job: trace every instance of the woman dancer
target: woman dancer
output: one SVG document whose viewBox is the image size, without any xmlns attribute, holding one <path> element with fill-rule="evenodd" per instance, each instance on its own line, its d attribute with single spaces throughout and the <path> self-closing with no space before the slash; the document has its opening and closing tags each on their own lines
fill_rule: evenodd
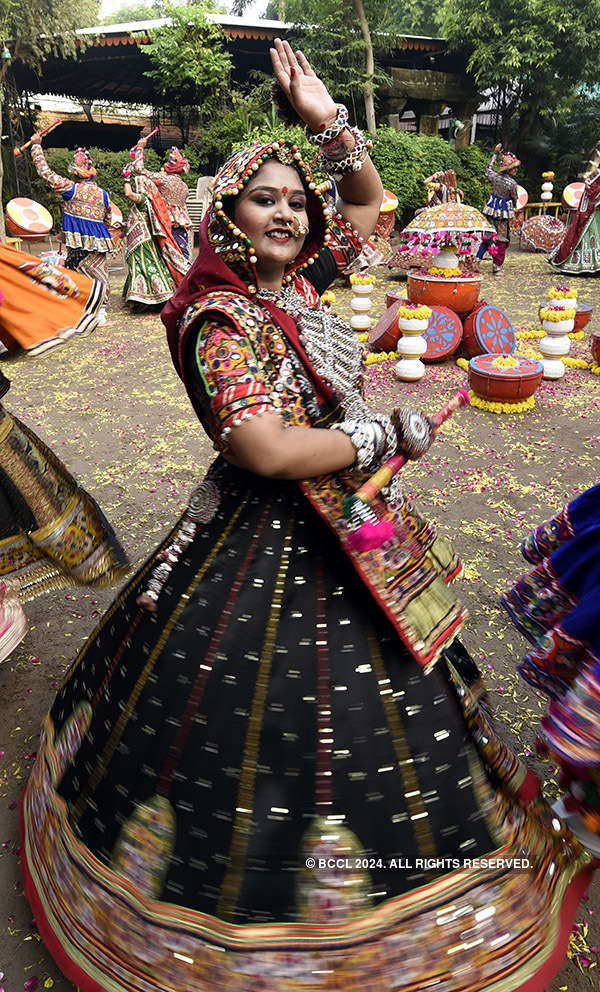
<svg viewBox="0 0 600 992">
<path fill-rule="evenodd" d="M 37 357 L 66 343 L 69 339 L 87 334 L 94 330 L 98 322 L 105 290 L 101 282 L 90 279 L 82 273 L 68 270 L 4 244 L 0 243 L 0 282 L 4 295 L 0 312 L 0 339 L 10 353 L 22 351 L 29 357 Z"/>
<path fill-rule="evenodd" d="M 50 169 L 41 146 L 41 135 L 37 132 L 31 136 L 31 151 L 33 163 L 39 176 L 51 189 L 60 194 L 64 201 L 61 237 L 67 248 L 66 268 L 80 271 L 89 277 L 102 283 L 105 291 L 104 303 L 108 303 L 110 292 L 107 264 L 107 253 L 114 249 L 108 226 L 112 213 L 108 192 L 97 185 L 97 172 L 89 153 L 85 148 L 77 148 L 67 170 L 74 176 L 75 180 L 64 177 Z M 106 320 L 106 310 L 103 306 L 99 323 L 103 324 Z"/>
<path fill-rule="evenodd" d="M 301 55 L 278 40 L 272 56 L 278 81 L 323 154 L 322 165 L 336 177 L 339 208 L 332 223 L 297 147 L 281 140 L 239 151 L 219 172 L 196 263 L 163 315 L 175 363 L 201 420 L 221 452 L 175 529 L 114 605 L 74 665 L 47 719 L 36 765 L 23 798 L 24 874 L 38 929 L 67 974 L 85 992 L 155 989 L 292 992 L 443 989 L 546 990 L 560 963 L 591 860 L 537 796 L 537 784 L 495 736 L 477 702 L 476 668 L 454 639 L 463 615 L 448 586 L 459 565 L 447 545 L 402 496 L 397 484 L 373 508 L 395 527 L 395 537 L 378 551 L 354 553 L 344 519 L 344 499 L 405 437 L 400 423 L 369 410 L 361 398 L 361 351 L 344 324 L 319 305 L 318 294 L 358 251 L 376 222 L 383 191 L 364 142 Z M 474 860 L 488 855 L 499 860 L 486 867 Z"/>
<path fill-rule="evenodd" d="M 600 169 L 594 168 L 585 178 L 584 191 L 577 210 L 573 211 L 562 241 L 550 255 L 548 259 L 552 266 L 562 272 L 572 274 L 595 274 L 600 272 Z"/>
<path fill-rule="evenodd" d="M 178 243 L 173 236 L 170 217 L 166 204 L 152 180 L 143 175 L 133 176 L 127 168 L 124 172 L 125 180 L 125 194 L 131 203 L 125 234 L 125 255 L 129 272 L 122 292 L 126 302 L 134 304 L 162 305 L 169 299 L 189 268 L 190 262 L 182 253 Z"/>
<path fill-rule="evenodd" d="M 77 585 L 104 586 L 125 575 L 127 558 L 112 529 L 93 498 L 81 488 L 65 466 L 34 432 L 5 408 L 3 398 L 9 387 L 9 381 L 0 371 L 0 661 L 4 660 L 26 633 L 26 625 L 20 605 L 52 589 Z"/>
<path fill-rule="evenodd" d="M 130 154 L 133 159 L 133 171 L 142 174 L 153 181 L 167 204 L 172 226 L 172 233 L 186 259 L 190 261 L 189 233 L 193 226 L 187 207 L 190 190 L 180 174 L 189 172 L 190 168 L 189 162 L 182 154 L 176 146 L 172 146 L 163 167 L 163 171 L 155 172 L 145 169 L 144 152 L 147 142 L 147 137 L 140 139 Z"/>
<path fill-rule="evenodd" d="M 522 545 L 522 554 L 534 567 L 503 596 L 502 602 L 517 626 L 533 645 L 518 668 L 525 680 L 548 695 L 552 701 L 548 715 L 542 720 L 541 745 L 562 768 L 562 785 L 566 792 L 560 811 L 590 848 L 600 855 L 600 484 L 575 499 L 550 520 L 540 525 Z"/>
<path fill-rule="evenodd" d="M 512 152 L 502 153 L 502 147 L 499 143 L 495 148 L 484 175 L 492 185 L 492 192 L 482 212 L 493 221 L 497 234 L 497 241 L 492 246 L 485 238 L 476 255 L 481 260 L 486 251 L 490 253 L 493 263 L 493 273 L 496 277 L 500 273 L 510 241 L 510 223 L 514 215 L 518 197 L 518 185 L 514 177 L 521 162 Z M 500 154 L 500 160 L 497 170 L 495 164 Z"/>
</svg>

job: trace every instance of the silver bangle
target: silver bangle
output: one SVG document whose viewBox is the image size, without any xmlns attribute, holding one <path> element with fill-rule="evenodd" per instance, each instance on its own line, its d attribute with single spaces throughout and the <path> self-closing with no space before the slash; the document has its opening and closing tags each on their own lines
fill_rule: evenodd
<svg viewBox="0 0 600 992">
<path fill-rule="evenodd" d="M 347 128 L 355 140 L 355 145 L 343 159 L 335 160 L 327 157 L 326 153 L 322 149 L 321 156 L 321 164 L 324 171 L 336 181 L 342 178 L 344 174 L 351 172 L 356 172 L 361 169 L 367 157 L 372 146 L 372 142 L 366 139 L 357 127 Z"/>
<path fill-rule="evenodd" d="M 396 452 L 397 444 L 397 437 L 396 430 L 390 419 L 382 414 L 373 413 L 369 421 L 346 420 L 332 426 L 331 430 L 341 430 L 349 437 L 356 450 L 355 464 L 360 469 L 371 472 L 376 470 L 379 466 Z"/>
<path fill-rule="evenodd" d="M 328 143 L 333 140 L 346 128 L 348 121 L 348 109 L 342 104 L 337 104 L 337 116 L 333 123 L 319 132 L 311 132 L 307 134 L 308 139 L 312 144 L 320 146 Z"/>
</svg>

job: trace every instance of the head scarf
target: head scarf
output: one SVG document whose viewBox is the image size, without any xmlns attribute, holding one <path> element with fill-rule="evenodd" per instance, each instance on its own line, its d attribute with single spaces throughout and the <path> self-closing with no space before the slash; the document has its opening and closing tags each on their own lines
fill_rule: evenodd
<svg viewBox="0 0 600 992">
<path fill-rule="evenodd" d="M 72 161 L 68 167 L 68 171 L 73 174 L 84 180 L 95 180 L 97 172 L 89 153 L 85 148 L 79 146 L 74 153 Z"/>
<path fill-rule="evenodd" d="M 501 173 L 511 170 L 521 164 L 520 160 L 511 152 L 506 152 L 502 154 L 497 171 Z"/>
<path fill-rule="evenodd" d="M 323 245 L 330 240 L 329 228 L 330 224 L 329 212 L 321 192 L 312 179 L 308 165 L 304 162 L 297 146 L 282 138 L 265 145 L 257 142 L 234 154 L 217 173 L 212 192 L 212 203 L 202 222 L 198 257 L 172 299 L 164 307 L 161 318 L 166 327 L 169 345 L 174 364 L 179 374 L 183 373 L 182 361 L 183 343 L 179 339 L 178 327 L 181 316 L 188 307 L 213 291 L 229 291 L 251 299 L 257 290 L 256 257 L 251 241 L 235 223 L 232 207 L 238 195 L 263 164 L 273 157 L 283 164 L 293 166 L 298 172 L 306 191 L 309 232 L 299 253 L 286 269 L 284 280 L 289 282 L 316 260 Z M 273 303 L 260 300 L 260 306 L 269 311 L 288 338 L 302 355 L 297 326 L 292 317 Z"/>
<path fill-rule="evenodd" d="M 172 146 L 168 157 L 164 167 L 165 172 L 169 174 L 181 174 L 181 172 L 189 173 L 190 169 L 190 162 L 184 157 L 176 146 Z"/>
</svg>

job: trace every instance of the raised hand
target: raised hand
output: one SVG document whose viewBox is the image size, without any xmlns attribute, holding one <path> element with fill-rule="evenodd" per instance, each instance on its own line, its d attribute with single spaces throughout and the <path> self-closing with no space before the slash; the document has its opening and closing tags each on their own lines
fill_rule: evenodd
<svg viewBox="0 0 600 992">
<path fill-rule="evenodd" d="M 39 132 L 36 132 L 31 136 L 30 140 L 30 144 L 41 144 L 41 136 Z"/>
<path fill-rule="evenodd" d="M 274 47 L 270 51 L 275 76 L 297 114 L 311 131 L 318 132 L 333 122 L 337 115 L 337 107 L 324 84 L 314 72 L 302 52 L 294 53 L 287 41 L 275 38 Z"/>
</svg>

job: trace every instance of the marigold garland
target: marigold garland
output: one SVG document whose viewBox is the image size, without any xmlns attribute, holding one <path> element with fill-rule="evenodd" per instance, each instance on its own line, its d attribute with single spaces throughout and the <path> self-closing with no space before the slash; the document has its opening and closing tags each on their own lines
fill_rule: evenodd
<svg viewBox="0 0 600 992">
<path fill-rule="evenodd" d="M 446 278 L 454 278 L 462 276 L 462 270 L 458 267 L 450 267 L 446 268 L 439 266 L 433 266 L 428 269 L 428 274 L 439 276 Z"/>
<path fill-rule="evenodd" d="M 322 303 L 326 305 L 332 305 L 336 303 L 336 296 L 334 292 L 329 289 L 322 294 L 320 298 Z"/>
<path fill-rule="evenodd" d="M 372 275 L 350 274 L 350 281 L 351 285 L 374 285 L 376 281 L 376 277 Z"/>
<path fill-rule="evenodd" d="M 368 341 L 369 336 L 368 332 L 360 332 L 362 333 L 357 333 L 356 332 L 355 337 L 357 341 L 363 343 Z"/>
<path fill-rule="evenodd" d="M 389 352 L 381 352 L 368 354 L 365 359 L 365 364 L 369 365 L 380 362 L 393 360 L 399 357 L 397 351 L 393 351 Z"/>
<path fill-rule="evenodd" d="M 600 363 L 592 363 L 589 367 L 589 369 L 592 373 L 593 374 L 597 376 L 600 376 Z"/>
<path fill-rule="evenodd" d="M 406 320 L 429 320 L 432 315 L 432 310 L 427 306 L 408 302 L 401 305 L 397 312 L 396 317 Z"/>
<path fill-rule="evenodd" d="M 576 331 L 570 332 L 567 336 L 572 340 L 582 340 L 585 336 L 584 330 L 579 330 L 581 331 Z"/>
<path fill-rule="evenodd" d="M 519 367 L 519 362 L 517 357 L 504 355 L 499 355 L 498 357 L 492 360 L 492 366 L 503 369 L 513 369 Z"/>
<path fill-rule="evenodd" d="M 530 330 L 518 331 L 515 332 L 515 337 L 520 340 L 533 339 L 538 339 L 545 336 L 545 332 L 541 326 L 538 330 L 534 329 Z"/>
<path fill-rule="evenodd" d="M 563 322 L 574 319 L 576 312 L 574 308 L 568 308 L 564 309 L 556 307 L 542 307 L 540 310 L 540 317 L 542 321 L 547 321 L 553 323 Z"/>
<path fill-rule="evenodd" d="M 513 403 L 487 400 L 470 390 L 469 391 L 469 397 L 471 406 L 491 412 L 496 413 L 522 413 L 527 412 L 535 407 L 535 398 L 533 395 L 523 400 Z"/>
<path fill-rule="evenodd" d="M 572 368 L 583 369 L 587 369 L 590 367 L 588 362 L 583 359 L 565 356 L 561 358 L 561 360 L 565 366 Z"/>
<path fill-rule="evenodd" d="M 461 357 L 456 360 L 456 365 L 462 369 L 466 371 L 468 371 L 469 367 L 469 361 L 466 359 Z"/>
<path fill-rule="evenodd" d="M 552 288 L 547 292 L 550 299 L 577 299 L 577 289 L 572 289 L 566 286 L 557 286 L 556 288 Z"/>
</svg>

